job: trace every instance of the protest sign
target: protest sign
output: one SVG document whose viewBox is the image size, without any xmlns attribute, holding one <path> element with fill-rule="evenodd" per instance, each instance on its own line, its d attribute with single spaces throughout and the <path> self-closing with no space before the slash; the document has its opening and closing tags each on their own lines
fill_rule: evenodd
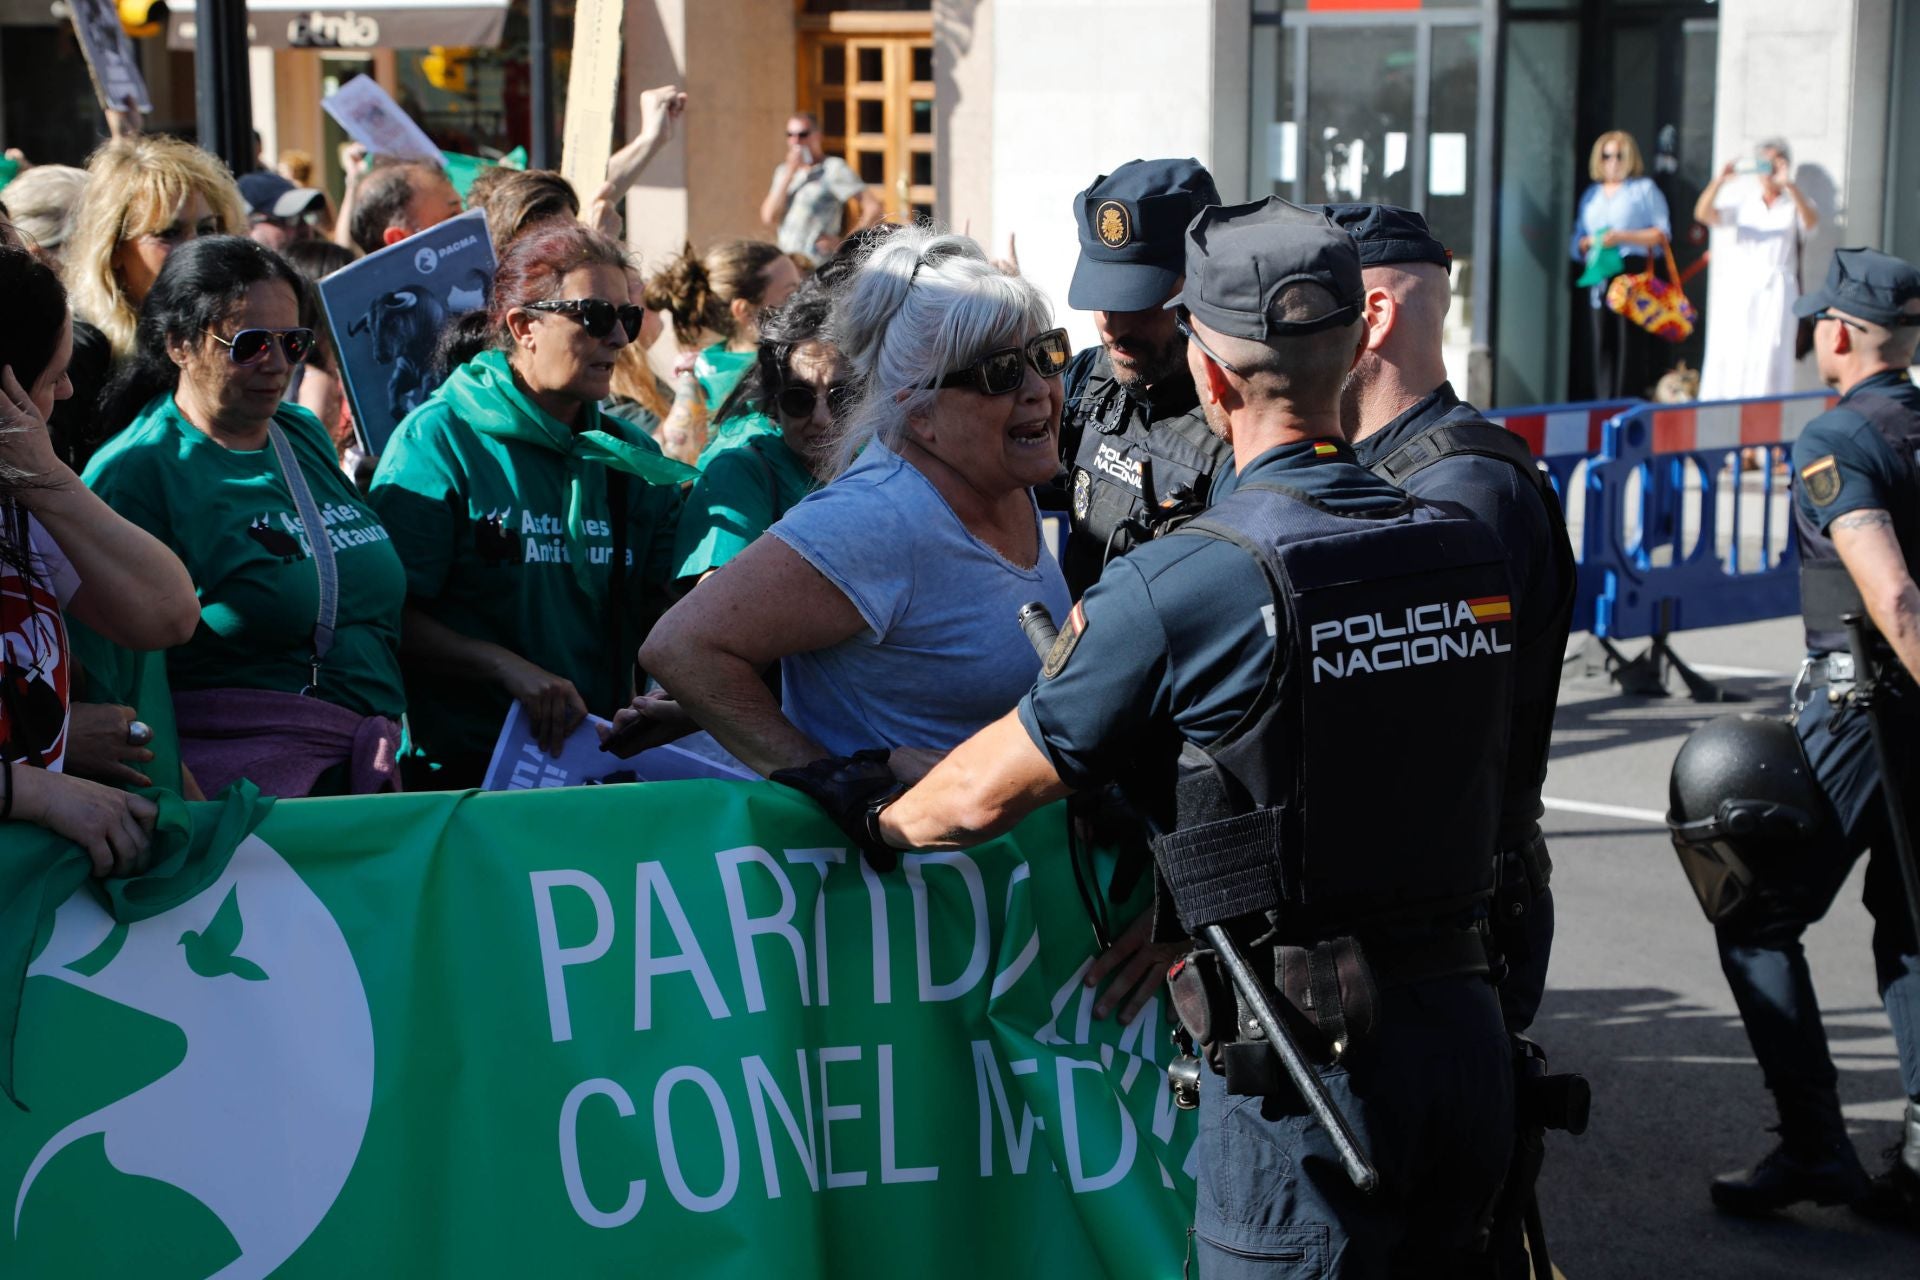
<svg viewBox="0 0 1920 1280">
<path fill-rule="evenodd" d="M 449 220 L 360 259 L 321 280 L 318 289 L 334 341 L 362 449 L 377 458 L 401 419 L 429 396 L 441 380 L 431 368 L 437 341 L 448 318 L 486 306 L 496 263 L 483 213 L 477 210 Z"/>
<path fill-rule="evenodd" d="M 573 49 L 570 69 L 560 171 L 586 204 L 606 181 L 613 140 L 614 116 L 621 63 L 623 0 L 580 0 L 575 8 Z"/>
<path fill-rule="evenodd" d="M 279 802 L 183 903 L 118 925 L 83 887 L 52 913 L 21 992 L 16 1083 L 26 1111 L 0 1105 L 0 1199 L 13 1208 L 13 1230 L 0 1232 L 0 1274 L 27 1280 L 161 1274 L 237 1277 L 625 1275 L 813 1278 L 885 1275 L 1169 1279 L 1181 1274 L 1197 1166 L 1195 1113 L 1175 1110 L 1162 1071 L 1171 1051 L 1158 998 L 1128 1027 L 1092 1017 L 1091 942 L 1065 846 L 1064 808 L 1048 807 L 1006 837 L 962 853 L 905 854 L 896 873 L 874 874 L 812 803 L 772 783 L 685 782 L 496 794 L 425 794 Z"/>
<path fill-rule="evenodd" d="M 566 739 L 560 752 L 551 756 L 542 748 L 520 703 L 511 704 L 482 785 L 482 790 L 497 791 L 604 784 L 619 782 L 658 782 L 702 778 L 748 780 L 756 778 L 703 733 L 692 736 L 706 742 L 669 744 L 624 758 L 601 751 L 598 729 L 611 726 L 607 720 L 590 714 Z"/>
<path fill-rule="evenodd" d="M 322 106 L 352 139 L 367 147 L 372 154 L 446 164 L 439 149 L 418 125 L 372 77 L 363 74 L 352 79 L 321 101 Z"/>
<path fill-rule="evenodd" d="M 152 113 L 153 107 L 134 47 L 121 24 L 113 0 L 68 0 L 72 22 L 99 101 L 104 109 L 125 111 L 131 98 L 133 108 L 142 113 Z"/>
</svg>

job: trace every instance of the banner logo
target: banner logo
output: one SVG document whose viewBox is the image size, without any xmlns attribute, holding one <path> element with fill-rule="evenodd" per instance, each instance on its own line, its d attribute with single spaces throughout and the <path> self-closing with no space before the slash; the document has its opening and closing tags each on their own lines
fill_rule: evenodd
<svg viewBox="0 0 1920 1280">
<path fill-rule="evenodd" d="M 84 890 L 60 906 L 47 944 L 28 975 L 51 978 L 170 1025 L 186 1039 L 185 1057 L 162 1077 L 64 1126 L 33 1156 L 14 1198 L 11 1230 L 18 1240 L 36 1182 L 63 1151 L 97 1134 L 113 1167 L 128 1176 L 158 1180 L 196 1199 L 220 1220 L 240 1252 L 219 1274 L 232 1280 L 267 1276 L 294 1254 L 327 1215 L 356 1162 L 371 1112 L 374 1058 L 372 1023 L 364 987 L 346 940 L 326 907 L 277 852 L 255 836 L 241 844 L 220 879 L 188 903 L 130 926 L 116 924 Z"/>
</svg>

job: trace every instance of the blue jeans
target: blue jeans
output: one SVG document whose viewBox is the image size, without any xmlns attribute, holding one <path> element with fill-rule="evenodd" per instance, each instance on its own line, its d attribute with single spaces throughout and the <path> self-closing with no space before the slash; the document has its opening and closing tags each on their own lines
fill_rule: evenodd
<svg viewBox="0 0 1920 1280">
<path fill-rule="evenodd" d="M 1875 920 L 1872 942 L 1879 992 L 1893 1027 L 1906 1094 L 1920 1100 L 1920 966 L 1882 796 L 1879 765 L 1865 715 L 1856 709 L 1833 709 L 1820 689 L 1798 720 L 1797 729 L 1820 788 L 1832 805 L 1835 828 L 1825 842 L 1755 868 L 1760 892 L 1749 910 L 1716 931 L 1721 960 L 1754 1051 L 1789 1129 L 1805 1121 L 1832 1135 L 1844 1132 L 1835 1094 L 1837 1081 L 1800 937 L 1808 925 L 1824 916 L 1861 852 L 1870 854 L 1862 900 Z M 1888 723 L 1910 810 L 1920 795 L 1920 714 L 1911 695 Z"/>
<path fill-rule="evenodd" d="M 1488 1274 L 1489 1258 L 1472 1250 L 1473 1237 L 1501 1184 L 1512 1149 L 1513 1103 L 1508 1041 L 1494 992 L 1483 978 L 1447 978 L 1382 991 L 1379 1026 L 1373 1039 L 1319 1074 L 1381 1177 L 1374 1194 L 1362 1196 L 1348 1180 L 1328 1137 L 1294 1093 L 1265 1098 L 1227 1095 L 1223 1077 L 1208 1071 L 1201 1087 L 1198 1196 L 1194 1244 L 1202 1280 L 1344 1280 L 1396 1276 L 1444 1277 Z"/>
</svg>

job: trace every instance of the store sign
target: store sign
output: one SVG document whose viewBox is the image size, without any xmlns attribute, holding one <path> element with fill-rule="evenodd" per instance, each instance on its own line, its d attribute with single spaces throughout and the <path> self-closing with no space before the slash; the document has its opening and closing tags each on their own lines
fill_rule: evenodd
<svg viewBox="0 0 1920 1280">
<path fill-rule="evenodd" d="M 435 46 L 497 47 L 501 42 L 507 10 L 507 0 L 369 0 L 345 6 L 316 5 L 295 0 L 254 0 L 248 5 L 249 43 L 255 47 L 328 50 L 363 50 L 377 48 L 424 48 Z M 178 49 L 192 49 L 198 37 L 194 9 L 173 12 L 169 21 L 169 46 Z"/>
</svg>

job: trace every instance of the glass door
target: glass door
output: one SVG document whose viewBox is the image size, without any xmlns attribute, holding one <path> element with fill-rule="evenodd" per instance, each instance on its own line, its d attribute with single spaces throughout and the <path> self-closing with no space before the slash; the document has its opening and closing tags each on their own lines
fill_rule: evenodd
<svg viewBox="0 0 1920 1280">
<path fill-rule="evenodd" d="M 1378 202 L 1421 211 L 1454 256 L 1451 284 L 1455 295 L 1443 336 L 1449 377 L 1462 394 L 1485 394 L 1485 372 L 1474 373 L 1478 319 L 1476 263 L 1491 225 L 1484 184 L 1477 181 L 1483 141 L 1481 93 L 1485 35 L 1477 7 L 1433 7 L 1389 14 L 1288 9 L 1256 12 L 1252 56 L 1250 188 L 1255 197 L 1272 192 L 1299 203 Z"/>
</svg>

